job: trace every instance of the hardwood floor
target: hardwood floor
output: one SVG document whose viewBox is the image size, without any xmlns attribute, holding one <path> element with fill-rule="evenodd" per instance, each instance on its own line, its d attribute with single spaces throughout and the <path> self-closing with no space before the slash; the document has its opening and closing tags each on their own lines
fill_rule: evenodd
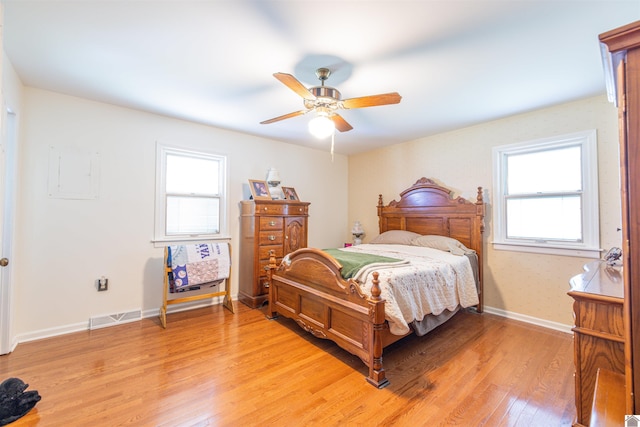
<svg viewBox="0 0 640 427">
<path fill-rule="evenodd" d="M 309 335 L 288 319 L 267 320 L 260 309 L 253 310 L 236 302 L 236 315 L 216 306 L 168 315 L 167 330 L 161 328 L 158 318 L 22 344 L 10 355 L 0 356 L 0 378 L 20 377 L 43 397 L 33 410 L 11 426 L 273 426 L 391 425 L 396 426 L 569 426 L 575 416 L 572 336 L 487 314 L 461 313 L 425 337 L 410 336 L 384 350 L 384 365 L 391 384 L 380 391 L 367 383 L 364 363 L 331 343 Z"/>
</svg>

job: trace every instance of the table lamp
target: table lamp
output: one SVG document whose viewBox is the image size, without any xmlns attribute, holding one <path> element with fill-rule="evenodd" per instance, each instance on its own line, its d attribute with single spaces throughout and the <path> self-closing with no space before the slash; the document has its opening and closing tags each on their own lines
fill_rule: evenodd
<svg viewBox="0 0 640 427">
<path fill-rule="evenodd" d="M 364 230 L 361 225 L 360 221 L 355 221 L 355 222 L 351 231 L 351 232 L 354 237 L 353 241 L 353 245 L 360 245 L 362 242 L 361 238 L 364 234 Z"/>
<path fill-rule="evenodd" d="M 277 200 L 284 199 L 284 195 L 280 186 L 281 181 L 279 171 L 272 167 L 268 171 L 266 181 L 270 188 L 269 189 L 272 199 Z"/>
</svg>

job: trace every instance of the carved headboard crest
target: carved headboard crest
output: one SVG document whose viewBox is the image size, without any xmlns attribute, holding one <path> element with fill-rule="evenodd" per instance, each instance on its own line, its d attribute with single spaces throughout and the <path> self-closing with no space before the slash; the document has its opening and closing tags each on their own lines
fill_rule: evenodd
<svg viewBox="0 0 640 427">
<path fill-rule="evenodd" d="M 402 204 L 405 197 L 421 190 L 430 189 L 432 193 L 440 193 L 444 200 L 448 200 L 449 203 L 470 204 L 474 204 L 479 205 L 483 204 L 482 186 L 477 188 L 477 201 L 474 203 L 460 196 L 454 199 L 451 199 L 451 195 L 453 191 L 439 185 L 434 181 L 425 177 L 422 177 L 415 182 L 412 186 L 400 193 L 401 198 L 400 201 L 393 200 L 389 203 L 388 207 L 398 207 Z M 384 206 L 382 194 L 379 194 L 378 207 L 382 207 Z"/>
</svg>

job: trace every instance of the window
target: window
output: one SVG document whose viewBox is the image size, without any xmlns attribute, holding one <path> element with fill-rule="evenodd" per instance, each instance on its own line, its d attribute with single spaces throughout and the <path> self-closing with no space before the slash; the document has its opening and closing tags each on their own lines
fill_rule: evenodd
<svg viewBox="0 0 640 427">
<path fill-rule="evenodd" d="M 226 232 L 226 199 L 225 195 L 226 181 L 226 160 L 224 156 L 169 147 L 158 143 L 157 158 L 155 237 L 156 241 L 197 240 L 223 237 Z"/>
<path fill-rule="evenodd" d="M 494 247 L 498 249 L 600 258 L 599 235 L 596 132 L 592 130 L 563 136 L 497 147 L 493 148 L 494 194 Z"/>
</svg>

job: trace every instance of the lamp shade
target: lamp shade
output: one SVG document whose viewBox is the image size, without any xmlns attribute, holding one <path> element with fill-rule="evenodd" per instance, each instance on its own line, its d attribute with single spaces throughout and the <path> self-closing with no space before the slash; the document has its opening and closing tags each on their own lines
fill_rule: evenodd
<svg viewBox="0 0 640 427">
<path fill-rule="evenodd" d="M 327 117 L 323 115 L 319 115 L 311 120 L 309 123 L 309 130 L 312 135 L 319 139 L 324 139 L 331 135 L 335 131 L 335 126 L 332 120 Z"/>
<path fill-rule="evenodd" d="M 273 167 L 268 170 L 267 178 L 266 179 L 267 183 L 274 186 L 280 184 L 281 180 L 278 169 L 273 168 Z"/>
<path fill-rule="evenodd" d="M 361 238 L 364 234 L 364 230 L 360 222 L 361 221 L 355 221 L 351 231 L 352 235 L 354 236 L 353 245 L 358 245 L 362 244 L 362 240 Z"/>
<path fill-rule="evenodd" d="M 361 221 L 355 221 L 355 222 L 351 231 L 352 234 L 357 236 L 360 235 L 364 234 L 364 231 L 360 222 Z"/>
</svg>

